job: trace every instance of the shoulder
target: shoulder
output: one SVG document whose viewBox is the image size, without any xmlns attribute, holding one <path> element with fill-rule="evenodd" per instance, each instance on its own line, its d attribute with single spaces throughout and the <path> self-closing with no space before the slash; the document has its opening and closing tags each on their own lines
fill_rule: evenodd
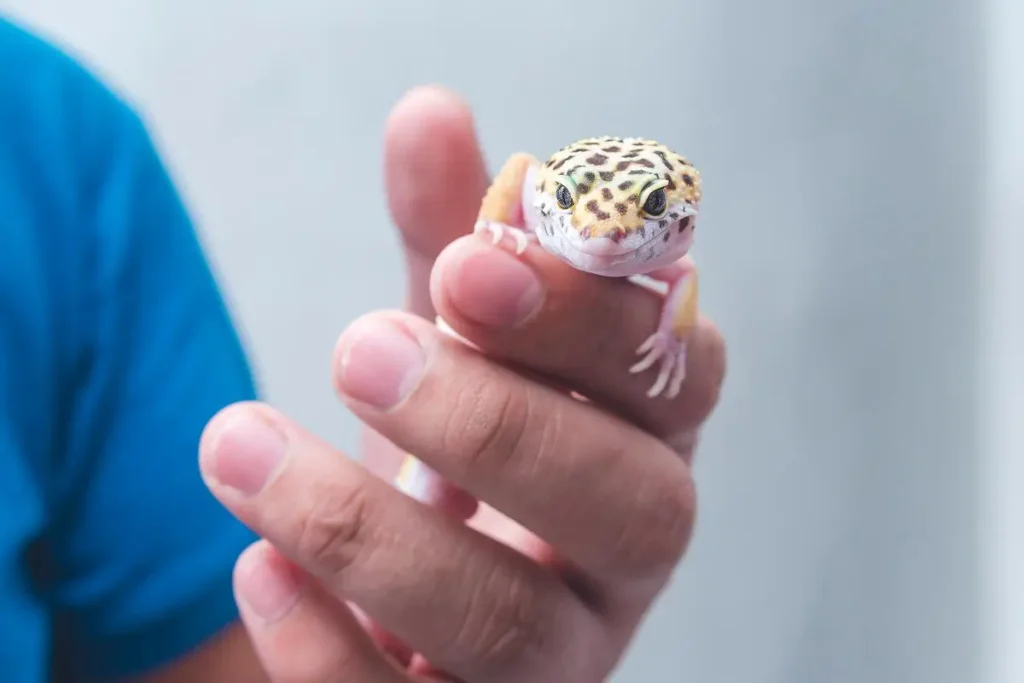
<svg viewBox="0 0 1024 683">
<path fill-rule="evenodd" d="M 0 16 L 0 63 L 6 65 L 0 71 L 0 161 L 30 200 L 63 207 L 73 216 L 83 209 L 78 204 L 87 200 L 86 194 L 123 146 L 118 144 L 118 140 L 145 138 L 144 127 L 132 106 L 88 65 L 86 61 L 58 43 Z M 60 218 L 59 212 L 50 219 Z"/>
<path fill-rule="evenodd" d="M 5 111 L 32 109 L 62 101 L 56 98 L 75 96 L 94 98 L 97 103 L 116 109 L 128 108 L 121 97 L 94 72 L 79 55 L 75 55 L 58 41 L 0 15 L 0 60 L 8 67 L 0 71 L 0 91 L 4 96 L 0 101 Z M 75 111 L 70 109 L 63 112 L 65 117 L 77 115 Z"/>
</svg>

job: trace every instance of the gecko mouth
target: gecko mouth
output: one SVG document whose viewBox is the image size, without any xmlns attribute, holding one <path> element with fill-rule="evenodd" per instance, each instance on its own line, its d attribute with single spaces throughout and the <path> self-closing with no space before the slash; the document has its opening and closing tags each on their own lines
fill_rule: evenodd
<svg viewBox="0 0 1024 683">
<path fill-rule="evenodd" d="M 634 268 L 636 264 L 643 264 L 654 261 L 665 255 L 667 250 L 673 252 L 677 251 L 676 246 L 668 246 L 671 241 L 671 231 L 678 227 L 678 221 L 674 221 L 663 227 L 658 226 L 647 234 L 643 241 L 630 244 L 617 243 L 607 238 L 582 239 L 576 231 L 553 224 L 546 224 L 540 231 L 539 237 L 549 250 L 578 268 L 592 273 L 615 276 Z"/>
<path fill-rule="evenodd" d="M 624 240 L 617 241 L 607 237 L 596 237 L 571 239 L 579 234 L 574 231 L 567 232 L 567 236 L 578 251 L 592 256 L 609 257 L 616 257 L 627 256 L 652 245 L 659 239 L 663 240 L 670 231 L 678 226 L 679 221 L 673 221 L 663 226 L 658 226 L 651 230 L 646 230 L 635 237 L 639 239 L 632 239 L 628 237 Z"/>
<path fill-rule="evenodd" d="M 692 242 L 692 225 L 697 212 L 695 206 L 677 205 L 669 208 L 667 221 L 663 224 L 658 221 L 647 221 L 641 229 L 617 240 L 606 237 L 584 238 L 572 223 L 570 214 L 558 211 L 549 203 L 542 200 L 532 207 L 537 211 L 538 227 L 536 231 L 538 238 L 547 249 L 578 268 L 592 273 L 613 276 L 629 273 L 645 266 L 657 267 L 667 259 L 674 260 L 687 252 Z M 680 225 L 686 225 L 686 230 L 679 231 Z"/>
<path fill-rule="evenodd" d="M 569 222 L 568 217 L 547 214 L 542 230 L 549 237 L 557 241 L 560 245 L 574 252 L 597 258 L 607 259 L 619 262 L 634 259 L 637 254 L 655 249 L 659 241 L 668 242 L 671 238 L 671 232 L 677 229 L 685 216 L 670 221 L 663 225 L 648 225 L 622 239 L 616 240 L 609 237 L 583 237 Z"/>
</svg>

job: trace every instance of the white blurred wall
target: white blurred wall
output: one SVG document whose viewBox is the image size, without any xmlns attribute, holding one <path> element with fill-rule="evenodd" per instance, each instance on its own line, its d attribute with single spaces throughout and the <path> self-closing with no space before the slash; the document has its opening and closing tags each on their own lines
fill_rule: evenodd
<svg viewBox="0 0 1024 683">
<path fill-rule="evenodd" d="M 401 302 L 401 265 L 382 194 L 379 150 L 384 116 L 404 90 L 421 82 L 441 82 L 459 90 L 473 103 L 491 163 L 522 147 L 541 155 L 582 134 L 623 133 L 671 139 L 702 168 L 708 188 L 696 255 L 703 267 L 703 306 L 721 324 L 730 344 L 730 377 L 699 457 L 701 508 L 697 537 L 675 584 L 650 619 L 615 681 L 702 683 L 965 683 L 1024 681 L 1024 665 L 1009 639 L 1024 635 L 1022 478 L 1017 469 L 1024 436 L 1012 419 L 1024 406 L 1024 321 L 1009 296 L 1024 292 L 1024 277 L 1014 272 L 1024 215 L 1012 189 L 1024 179 L 1021 86 L 1023 22 L 1017 0 L 860 0 L 751 0 L 554 3 L 535 0 L 485 8 L 467 2 L 346 3 L 323 0 L 0 0 L 5 7 L 72 45 L 145 110 L 192 206 L 249 340 L 270 400 L 344 448 L 355 448 L 356 423 L 335 402 L 326 371 L 335 337 L 358 313 Z"/>
</svg>

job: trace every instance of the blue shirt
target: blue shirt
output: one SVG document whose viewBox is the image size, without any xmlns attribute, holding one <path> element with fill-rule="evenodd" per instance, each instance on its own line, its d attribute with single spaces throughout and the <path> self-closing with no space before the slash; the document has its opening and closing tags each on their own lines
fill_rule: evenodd
<svg viewBox="0 0 1024 683">
<path fill-rule="evenodd" d="M 230 583 L 234 561 L 254 537 L 218 504 L 199 478 L 196 447 L 205 424 L 224 405 L 255 396 L 250 370 L 190 221 L 141 119 L 125 103 L 59 49 L 0 19 L 0 322 L 0 682 L 13 683 L 108 680 L 159 666 L 187 653 L 237 617 Z"/>
</svg>

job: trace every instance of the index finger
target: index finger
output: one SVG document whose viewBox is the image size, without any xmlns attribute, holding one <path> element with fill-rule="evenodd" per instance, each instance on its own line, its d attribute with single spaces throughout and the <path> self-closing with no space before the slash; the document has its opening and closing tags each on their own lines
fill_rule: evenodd
<svg viewBox="0 0 1024 683">
<path fill-rule="evenodd" d="M 711 320 L 701 317 L 689 340 L 686 380 L 679 394 L 671 399 L 647 397 L 651 374 L 630 374 L 629 368 L 636 358 L 636 349 L 657 326 L 661 313 L 662 298 L 656 293 L 619 278 L 599 277 L 574 269 L 536 246 L 518 255 L 505 243 L 496 245 L 476 234 L 457 239 L 438 257 L 432 279 L 434 307 L 453 330 L 491 357 L 530 369 L 609 408 L 658 437 L 669 440 L 697 429 L 716 405 L 725 370 L 724 340 Z M 526 307 L 526 300 L 537 302 Z"/>
</svg>

